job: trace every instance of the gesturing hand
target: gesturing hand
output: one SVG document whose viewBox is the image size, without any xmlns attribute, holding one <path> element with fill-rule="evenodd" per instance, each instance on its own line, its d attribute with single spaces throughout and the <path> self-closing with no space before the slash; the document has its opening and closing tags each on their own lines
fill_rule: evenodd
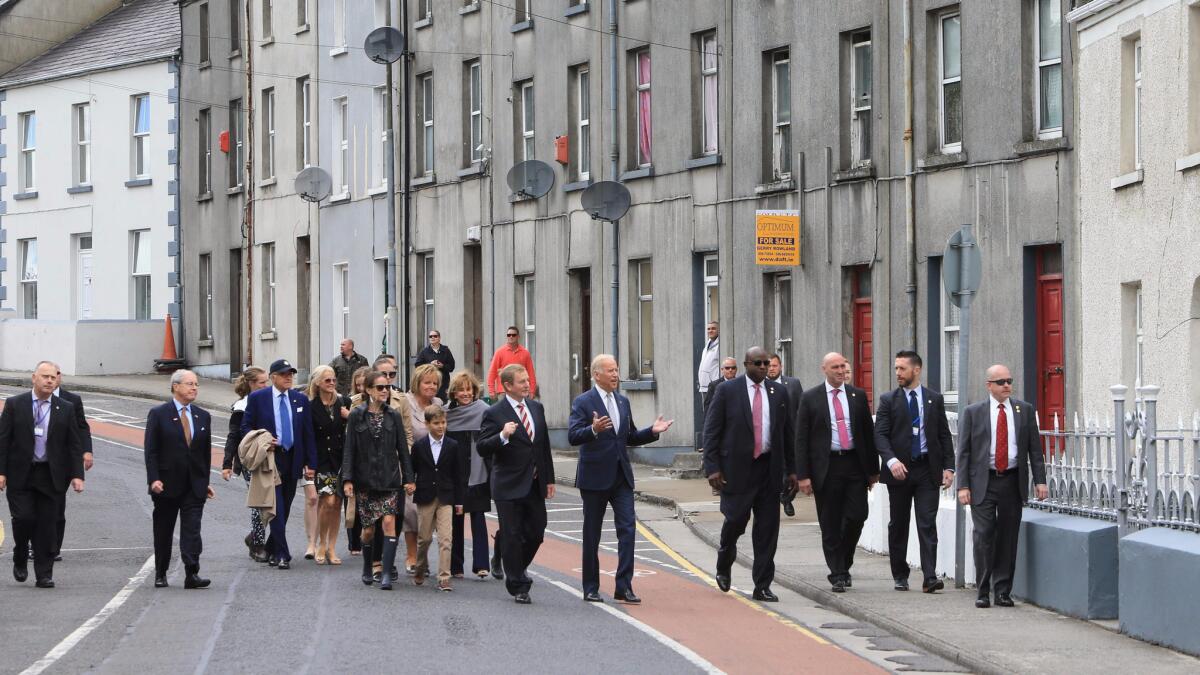
<svg viewBox="0 0 1200 675">
<path fill-rule="evenodd" d="M 611 418 L 607 416 L 600 416 L 598 413 L 594 412 L 591 427 L 594 433 L 598 434 L 602 432 L 613 428 L 613 424 Z"/>
<path fill-rule="evenodd" d="M 504 426 L 501 432 L 501 436 L 506 440 L 509 439 L 516 430 L 517 426 L 517 422 L 507 422 Z"/>
<path fill-rule="evenodd" d="M 674 421 L 673 419 L 669 420 L 665 419 L 661 414 L 656 419 L 651 428 L 654 434 L 661 434 L 668 430 L 672 426 Z"/>
</svg>

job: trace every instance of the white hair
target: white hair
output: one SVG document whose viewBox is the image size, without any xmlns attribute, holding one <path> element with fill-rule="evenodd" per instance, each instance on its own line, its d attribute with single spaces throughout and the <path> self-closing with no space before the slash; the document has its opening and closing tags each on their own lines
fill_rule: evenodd
<svg viewBox="0 0 1200 675">
<path fill-rule="evenodd" d="M 185 375 L 191 375 L 195 376 L 195 373 L 189 370 L 181 369 L 173 372 L 170 381 L 172 387 L 176 385 L 181 384 Z"/>
</svg>

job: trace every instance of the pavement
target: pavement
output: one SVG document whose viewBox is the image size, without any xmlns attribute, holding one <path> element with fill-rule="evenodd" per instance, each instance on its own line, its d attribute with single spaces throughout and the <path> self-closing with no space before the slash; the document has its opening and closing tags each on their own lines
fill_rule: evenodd
<svg viewBox="0 0 1200 675">
<path fill-rule="evenodd" d="M 170 374 L 136 374 L 132 375 L 64 376 L 64 386 L 72 391 L 142 398 L 164 401 L 170 397 Z M 211 412 L 225 412 L 240 398 L 234 394 L 232 383 L 226 380 L 200 378 L 200 385 L 196 403 Z M 31 373 L 23 372 L 0 371 L 0 385 L 27 387 L 31 386 Z"/>
</svg>

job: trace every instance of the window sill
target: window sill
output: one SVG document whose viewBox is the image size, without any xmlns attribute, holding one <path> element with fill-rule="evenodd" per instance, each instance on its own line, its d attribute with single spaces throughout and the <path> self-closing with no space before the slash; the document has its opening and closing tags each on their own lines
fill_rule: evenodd
<svg viewBox="0 0 1200 675">
<path fill-rule="evenodd" d="M 128 188 L 132 188 L 152 185 L 152 178 L 137 178 L 135 179 L 128 180 L 123 184 Z"/>
<path fill-rule="evenodd" d="M 294 34 L 296 35 L 300 35 L 307 32 L 311 29 L 311 25 L 307 23 L 296 27 Z"/>
<path fill-rule="evenodd" d="M 577 5 L 569 6 L 564 13 L 564 17 L 570 17 L 588 13 L 591 5 L 587 2 L 584 2 Z"/>
<path fill-rule="evenodd" d="M 414 22 L 413 27 L 415 29 L 419 29 L 426 28 L 432 26 L 433 22 L 432 17 L 427 17 Z"/>
<path fill-rule="evenodd" d="M 436 183 L 436 176 L 435 172 L 431 172 L 425 175 L 410 180 L 410 187 L 413 188 L 425 187 Z"/>
<path fill-rule="evenodd" d="M 654 169 L 652 165 L 624 172 L 620 177 L 619 181 L 624 182 L 646 178 L 650 178 L 654 176 Z"/>
<path fill-rule="evenodd" d="M 456 174 L 458 178 L 462 179 L 480 177 L 484 174 L 484 169 L 482 161 L 473 163 L 470 167 L 458 170 Z"/>
<path fill-rule="evenodd" d="M 949 153 L 939 153 L 931 154 L 917 161 L 918 169 L 924 170 L 955 166 L 967 163 L 967 154 L 963 151 Z"/>
<path fill-rule="evenodd" d="M 276 185 L 277 181 L 276 177 L 272 176 L 272 177 L 261 180 L 258 183 L 258 187 L 263 188 L 272 186 Z"/>
<path fill-rule="evenodd" d="M 348 192 L 340 194 L 331 196 L 328 201 L 331 203 L 348 202 L 351 198 L 351 194 Z"/>
<path fill-rule="evenodd" d="M 1200 167 L 1200 152 L 1197 152 L 1179 159 L 1175 163 L 1176 170 L 1181 172 Z"/>
<path fill-rule="evenodd" d="M 243 187 L 240 185 L 232 187 L 226 189 L 226 194 L 230 196 L 241 194 L 243 191 Z"/>
<path fill-rule="evenodd" d="M 341 46 L 329 49 L 329 57 L 335 57 L 347 54 L 348 50 L 346 46 Z"/>
<path fill-rule="evenodd" d="M 791 177 L 761 184 L 755 187 L 755 195 L 764 195 L 780 193 L 792 192 L 796 190 L 796 181 Z"/>
<path fill-rule="evenodd" d="M 259 337 L 260 341 L 272 341 L 277 339 L 277 333 L 274 331 L 260 333 Z"/>
<path fill-rule="evenodd" d="M 1143 183 L 1144 173 L 1143 169 L 1136 169 L 1136 170 L 1114 178 L 1110 182 L 1110 186 L 1112 190 L 1119 190 L 1134 185 Z"/>
<path fill-rule="evenodd" d="M 214 341 L 211 339 L 203 339 L 197 341 L 196 346 L 199 348 L 210 348 L 214 346 Z"/>
<path fill-rule="evenodd" d="M 575 182 L 567 183 L 562 186 L 562 191 L 566 193 L 583 190 L 593 184 L 589 177 Z"/>
<path fill-rule="evenodd" d="M 261 46 L 264 47 L 274 44 L 275 40 L 273 35 L 265 36 L 260 43 Z"/>
<path fill-rule="evenodd" d="M 368 197 L 373 197 L 377 196 L 386 195 L 387 189 L 385 185 L 381 185 L 369 189 L 367 193 Z"/>
<path fill-rule="evenodd" d="M 92 185 L 79 185 L 77 186 L 68 187 L 66 191 L 69 194 L 77 194 L 90 193 L 94 190 Z"/>
<path fill-rule="evenodd" d="M 620 389 L 623 391 L 652 391 L 656 390 L 656 380 L 652 379 L 620 380 Z"/>
<path fill-rule="evenodd" d="M 458 10 L 459 15 L 465 15 L 477 12 L 480 10 L 480 3 L 477 1 L 469 5 L 465 5 Z"/>
<path fill-rule="evenodd" d="M 516 33 L 532 30 L 533 26 L 533 21 L 531 18 L 515 24 L 510 27 L 510 32 L 515 34 Z"/>
<path fill-rule="evenodd" d="M 211 67 L 211 60 L 202 60 L 197 65 L 197 70 L 205 70 Z"/>
<path fill-rule="evenodd" d="M 684 169 L 689 170 L 696 169 L 705 167 L 721 165 L 723 163 L 722 156 L 718 153 L 689 159 L 684 162 Z"/>
<path fill-rule="evenodd" d="M 1019 156 L 1024 157 L 1050 153 L 1071 148 L 1066 136 L 1058 136 L 1058 137 L 1019 142 L 1014 145 L 1014 152 Z"/>
<path fill-rule="evenodd" d="M 35 199 L 39 196 L 37 191 L 27 191 L 23 192 L 15 193 L 12 195 L 13 199 L 18 201 L 22 200 L 26 200 Z"/>
<path fill-rule="evenodd" d="M 236 49 L 238 50 L 233 50 L 229 52 L 228 57 L 229 60 L 239 59 L 242 55 L 240 49 Z"/>
<path fill-rule="evenodd" d="M 211 201 L 213 197 L 212 192 L 206 192 L 198 195 L 196 199 L 197 202 L 202 202 Z"/>
<path fill-rule="evenodd" d="M 847 182 L 874 178 L 876 174 L 874 166 L 869 163 L 861 166 L 840 171 L 833 172 L 832 178 L 834 182 Z"/>
</svg>

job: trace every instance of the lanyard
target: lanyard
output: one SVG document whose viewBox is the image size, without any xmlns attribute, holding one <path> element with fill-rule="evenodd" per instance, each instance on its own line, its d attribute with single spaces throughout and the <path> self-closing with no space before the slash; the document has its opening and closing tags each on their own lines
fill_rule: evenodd
<svg viewBox="0 0 1200 675">
<path fill-rule="evenodd" d="M 36 400 L 37 407 L 44 412 L 39 413 L 35 413 L 35 427 L 43 427 L 47 421 L 50 411 L 49 401 L 44 401 Z"/>
</svg>

